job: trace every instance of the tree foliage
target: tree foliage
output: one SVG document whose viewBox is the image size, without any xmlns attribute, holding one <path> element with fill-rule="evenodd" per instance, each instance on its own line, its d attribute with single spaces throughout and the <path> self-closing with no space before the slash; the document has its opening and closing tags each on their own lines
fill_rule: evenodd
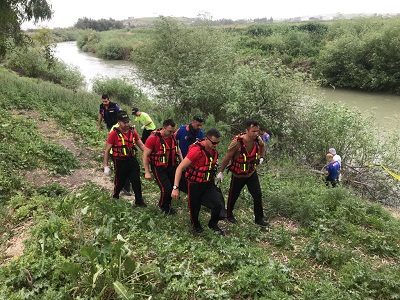
<svg viewBox="0 0 400 300">
<path fill-rule="evenodd" d="M 47 0 L 2 0 L 0 3 L 1 18 L 0 23 L 0 57 L 5 55 L 8 49 L 12 47 L 13 44 L 23 44 L 25 40 L 25 36 L 21 30 L 21 23 L 32 20 L 36 23 L 40 20 L 46 20 L 51 19 L 52 15 L 51 6 Z"/>
<path fill-rule="evenodd" d="M 102 18 L 104 19 L 95 20 L 90 18 L 85 17 L 83 18 L 78 19 L 77 23 L 74 24 L 74 28 L 81 29 L 92 29 L 96 31 L 104 31 L 116 29 L 122 29 L 124 26 L 122 21 L 118 21 L 111 18 L 107 19 Z"/>
<path fill-rule="evenodd" d="M 228 36 L 222 34 L 219 30 L 206 25 L 193 28 L 183 26 L 170 18 L 160 18 L 156 24 L 150 40 L 137 45 L 133 51 L 132 59 L 142 77 L 153 84 L 158 90 L 162 98 L 180 108 L 177 113 L 199 108 L 206 114 L 219 112 L 215 110 L 215 106 L 220 107 L 227 99 L 223 92 L 227 89 L 227 78 L 231 76 L 234 65 L 234 51 L 233 46 Z"/>
</svg>

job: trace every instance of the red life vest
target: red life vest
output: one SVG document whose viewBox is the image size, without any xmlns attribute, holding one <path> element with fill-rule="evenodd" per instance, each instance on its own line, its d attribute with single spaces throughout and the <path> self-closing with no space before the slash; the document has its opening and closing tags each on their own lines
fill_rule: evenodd
<svg viewBox="0 0 400 300">
<path fill-rule="evenodd" d="M 240 145 L 238 157 L 232 159 L 231 165 L 229 166 L 229 170 L 238 175 L 246 175 L 251 173 L 255 170 L 259 163 L 259 153 L 260 149 L 259 142 L 259 137 L 256 138 L 253 143 L 253 146 L 250 152 L 247 151 L 245 143 L 243 140 L 243 134 L 238 134 L 240 135 L 235 136 L 234 140 L 238 141 Z"/>
<path fill-rule="evenodd" d="M 154 130 L 151 135 L 157 136 L 159 139 L 159 145 L 158 149 L 153 149 L 149 157 L 150 163 L 151 165 L 159 167 L 167 167 L 168 165 L 175 166 L 179 160 L 176 140 L 173 134 L 171 137 L 172 141 L 171 147 L 169 147 L 165 140 L 161 135 L 160 130 Z M 172 158 L 172 161 L 169 165 L 169 158 Z"/>
<path fill-rule="evenodd" d="M 128 139 L 125 139 L 123 133 L 117 128 L 113 128 L 116 132 L 118 137 L 118 141 L 117 144 L 112 146 L 112 154 L 114 157 L 125 158 L 136 156 L 136 152 L 137 150 L 133 132 L 131 127 L 128 132 Z"/>
<path fill-rule="evenodd" d="M 196 141 L 189 147 L 198 147 L 202 152 L 206 159 L 204 161 L 204 165 L 199 167 L 195 167 L 191 164 L 186 170 L 185 175 L 186 179 L 190 182 L 197 182 L 201 183 L 204 182 L 208 182 L 214 179 L 216 172 L 216 165 L 218 157 L 218 153 L 216 150 L 213 157 L 206 149 L 203 142 Z"/>
</svg>

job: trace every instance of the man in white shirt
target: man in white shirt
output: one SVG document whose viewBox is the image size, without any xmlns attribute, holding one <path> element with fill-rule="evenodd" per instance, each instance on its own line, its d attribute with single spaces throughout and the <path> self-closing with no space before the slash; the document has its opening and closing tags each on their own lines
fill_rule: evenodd
<svg viewBox="0 0 400 300">
<path fill-rule="evenodd" d="M 327 151 L 333 155 L 333 160 L 339 162 L 340 166 L 340 171 L 338 180 L 341 181 L 341 174 L 342 168 L 341 166 L 342 164 L 340 155 L 337 154 L 335 148 L 331 148 Z"/>
</svg>

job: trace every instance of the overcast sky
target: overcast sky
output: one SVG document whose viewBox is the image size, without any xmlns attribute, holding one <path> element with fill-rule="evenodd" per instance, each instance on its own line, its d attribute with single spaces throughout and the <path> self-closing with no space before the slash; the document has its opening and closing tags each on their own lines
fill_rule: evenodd
<svg viewBox="0 0 400 300">
<path fill-rule="evenodd" d="M 86 17 L 97 20 L 102 18 L 120 20 L 132 17 L 136 18 L 165 16 L 184 17 L 195 17 L 203 13 L 209 13 L 213 20 L 222 19 L 253 19 L 266 17 L 276 19 L 334 14 L 351 14 L 355 13 L 366 14 L 375 13 L 379 14 L 400 13 L 400 1 L 396 0 L 337 0 L 333 1 L 319 0 L 217 0 L 198 0 L 194 1 L 186 0 L 91 0 L 48 0 L 52 5 L 54 13 L 53 19 L 49 22 L 40 24 L 51 28 L 73 26 L 79 18 Z M 32 28 L 32 25 L 24 24 L 24 28 Z"/>
</svg>

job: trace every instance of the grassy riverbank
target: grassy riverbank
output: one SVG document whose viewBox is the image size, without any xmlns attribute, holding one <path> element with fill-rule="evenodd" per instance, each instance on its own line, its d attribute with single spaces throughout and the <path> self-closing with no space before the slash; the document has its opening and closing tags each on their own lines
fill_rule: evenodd
<svg viewBox="0 0 400 300">
<path fill-rule="evenodd" d="M 177 216 L 163 216 L 157 210 L 158 190 L 153 182 L 143 182 L 145 200 L 150 205 L 146 208 L 133 208 L 128 198 L 116 201 L 110 198 L 110 181 L 102 174 L 101 163 L 106 133 L 95 130 L 99 95 L 73 91 L 35 79 L 22 78 L 0 68 L 0 119 L 2 126 L 0 151 L 4 159 L 0 163 L 2 264 L 0 268 L 0 298 L 20 299 L 150 299 L 216 299 L 395 299 L 399 296 L 400 222 L 381 206 L 356 197 L 354 192 L 349 188 L 326 189 L 321 179 L 310 172 L 310 168 L 295 159 L 278 155 L 279 144 L 276 140 L 267 167 L 259 168 L 265 212 L 272 226 L 267 232 L 253 224 L 251 196 L 245 191 L 239 199 L 236 216 L 240 223 L 236 225 L 221 222 L 228 236 L 216 236 L 210 230 L 201 236 L 194 236 L 190 230 L 189 217 L 184 194 L 174 205 L 178 212 Z M 225 135 L 220 150 L 222 156 L 231 137 Z M 208 211 L 201 212 L 201 223 L 206 224 Z M 227 194 L 228 182 L 224 182 L 223 191 Z M 74 174 L 81 174 L 76 183 Z M 46 174 L 41 182 L 39 174 Z M 18 245 L 24 245 L 18 253 Z"/>
</svg>

